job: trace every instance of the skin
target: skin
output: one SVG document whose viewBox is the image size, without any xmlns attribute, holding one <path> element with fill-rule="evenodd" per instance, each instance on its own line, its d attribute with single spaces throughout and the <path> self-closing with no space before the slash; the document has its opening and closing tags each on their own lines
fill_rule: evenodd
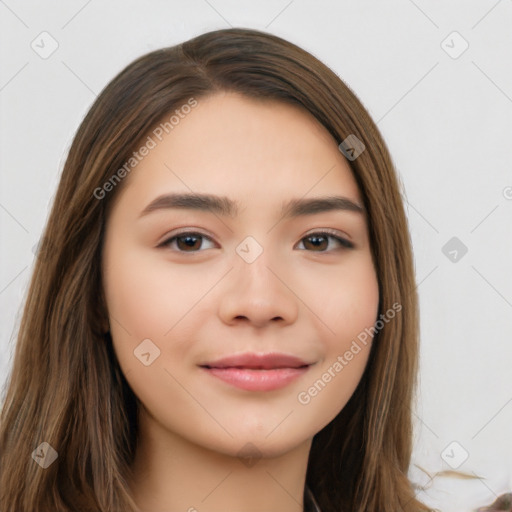
<svg viewBox="0 0 512 512">
<path fill-rule="evenodd" d="M 141 403 L 139 437 L 131 485 L 136 502 L 143 512 L 184 511 L 266 511 L 296 512 L 302 510 L 307 462 L 313 436 L 332 420 L 346 404 L 360 380 L 369 355 L 371 341 L 306 404 L 299 403 L 298 394 L 307 390 L 347 351 L 359 333 L 375 324 L 378 312 L 378 283 L 372 259 L 365 214 L 341 210 L 329 211 L 288 219 L 281 218 L 281 204 L 290 199 L 342 195 L 362 205 L 361 195 L 348 164 L 331 135 L 307 111 L 279 102 L 262 102 L 233 93 L 222 93 L 199 99 L 199 103 L 133 170 L 124 182 L 107 222 L 103 258 L 104 288 L 114 349 L 125 377 Z M 285 352 L 312 363 L 307 372 L 280 390 L 254 392 L 236 388 L 206 373 L 198 364 L 243 352 Z M 240 213 L 232 217 L 189 209 L 162 209 L 140 216 L 147 204 L 166 192 L 192 192 L 226 196 L 239 203 Z M 252 236 L 264 251 L 250 264 L 235 251 L 247 236 Z M 148 367 L 133 353 L 145 338 L 161 351 Z M 316 245 L 306 236 L 324 229 L 335 230 L 335 234 L 352 242 L 355 247 L 346 249 L 330 236 Z M 203 234 L 190 249 L 181 239 L 160 246 L 179 231 Z M 240 455 L 251 448 L 256 457 L 249 462 Z"/>
</svg>

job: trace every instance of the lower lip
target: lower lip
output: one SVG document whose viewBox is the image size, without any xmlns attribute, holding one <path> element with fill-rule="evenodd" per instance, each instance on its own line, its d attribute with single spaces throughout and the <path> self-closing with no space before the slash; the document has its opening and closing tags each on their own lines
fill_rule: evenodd
<svg viewBox="0 0 512 512">
<path fill-rule="evenodd" d="M 222 380 L 227 383 L 239 388 L 250 391 L 270 391 L 282 388 L 305 373 L 310 366 L 298 368 L 283 368 L 263 370 L 259 369 L 229 368 L 203 368 L 210 374 Z"/>
</svg>

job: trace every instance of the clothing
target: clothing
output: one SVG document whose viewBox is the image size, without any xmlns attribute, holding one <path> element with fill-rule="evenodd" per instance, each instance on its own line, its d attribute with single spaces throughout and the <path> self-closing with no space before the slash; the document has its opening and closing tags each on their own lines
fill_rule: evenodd
<svg viewBox="0 0 512 512">
<path fill-rule="evenodd" d="M 306 484 L 305 488 L 304 501 L 304 512 L 321 512 L 321 511 L 316 501 L 312 492 Z"/>
</svg>

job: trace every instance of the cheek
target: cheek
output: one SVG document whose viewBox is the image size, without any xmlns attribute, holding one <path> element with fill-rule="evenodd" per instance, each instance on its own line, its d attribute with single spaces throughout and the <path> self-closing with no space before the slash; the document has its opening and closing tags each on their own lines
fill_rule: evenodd
<svg viewBox="0 0 512 512">
<path fill-rule="evenodd" d="M 155 389 L 166 389 L 169 385 L 169 375 L 162 370 L 173 361 L 187 361 L 187 353 L 193 348 L 187 341 L 186 329 L 188 316 L 192 314 L 191 309 L 207 291 L 214 276 L 205 279 L 192 270 L 178 271 L 161 261 L 155 261 L 143 254 L 133 250 L 125 253 L 123 257 L 111 258 L 114 264 L 106 266 L 104 281 L 113 346 L 116 356 L 126 378 L 139 397 L 150 399 Z"/>
<path fill-rule="evenodd" d="M 162 399 L 183 411 L 191 408 L 190 397 L 171 376 L 175 376 L 180 383 L 190 369 L 187 365 L 190 359 L 189 353 L 193 348 L 193 344 L 188 342 L 194 333 L 190 323 L 192 316 L 201 308 L 193 308 L 218 277 L 202 275 L 193 267 L 186 269 L 171 266 L 160 257 L 158 261 L 142 251 L 133 250 L 127 251 L 117 250 L 111 252 L 105 266 L 104 283 L 114 349 L 120 366 L 131 388 L 142 403 L 156 416 L 163 414 L 166 423 L 172 424 L 174 420 L 170 411 L 162 411 Z"/>
<path fill-rule="evenodd" d="M 199 301 L 215 281 L 215 276 L 206 276 L 191 265 L 188 269 L 171 265 L 162 258 L 150 258 L 141 253 L 134 253 L 116 261 L 105 275 L 105 286 L 109 313 L 124 329 L 132 335 L 134 341 L 152 337 L 161 339 L 173 329 L 189 312 L 192 306 Z"/>
<path fill-rule="evenodd" d="M 350 265 L 340 266 L 336 272 L 330 271 L 316 277 L 316 285 L 309 288 L 312 309 L 316 312 L 317 332 L 325 333 L 321 340 L 325 357 L 319 363 L 296 397 L 303 414 L 314 417 L 314 428 L 319 430 L 329 423 L 344 407 L 354 392 L 364 372 L 371 348 L 373 327 L 378 316 L 379 292 L 378 281 L 370 254 L 367 258 L 354 259 Z"/>
<path fill-rule="evenodd" d="M 376 320 L 378 315 L 379 293 L 378 281 L 370 254 L 358 253 L 337 266 L 318 266 L 313 268 L 304 268 L 296 274 L 303 276 L 296 289 L 301 291 L 301 299 L 312 312 L 311 318 L 315 319 L 317 326 L 317 331 L 325 333 L 324 342 L 326 351 L 342 350 L 348 340 L 353 338 L 366 328 L 372 326 Z"/>
</svg>

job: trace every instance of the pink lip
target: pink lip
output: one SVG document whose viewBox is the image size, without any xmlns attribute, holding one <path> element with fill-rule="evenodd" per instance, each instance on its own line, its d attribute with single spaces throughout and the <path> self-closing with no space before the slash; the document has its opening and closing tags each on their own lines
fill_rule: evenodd
<svg viewBox="0 0 512 512">
<path fill-rule="evenodd" d="M 307 371 L 310 364 L 296 357 L 278 353 L 262 354 L 249 353 L 227 357 L 213 362 L 199 365 L 213 376 L 239 388 L 251 391 L 269 391 L 284 387 Z"/>
</svg>

